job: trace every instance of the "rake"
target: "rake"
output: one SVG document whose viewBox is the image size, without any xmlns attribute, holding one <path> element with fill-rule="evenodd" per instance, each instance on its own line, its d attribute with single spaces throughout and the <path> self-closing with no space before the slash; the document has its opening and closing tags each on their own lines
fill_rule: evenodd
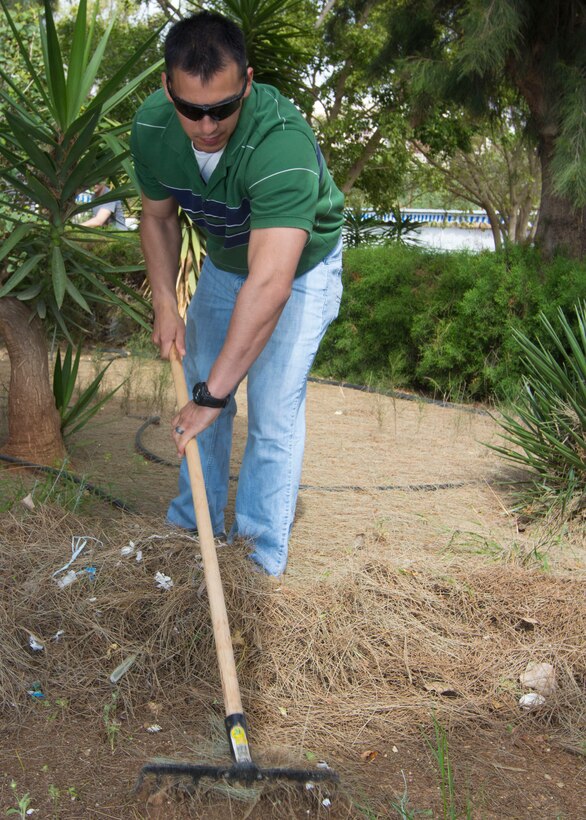
<svg viewBox="0 0 586 820">
<path fill-rule="evenodd" d="M 218 563 L 198 446 L 194 438 L 187 443 L 185 450 L 193 498 L 216 651 L 222 686 L 225 712 L 225 727 L 232 760 L 229 764 L 217 765 L 157 759 L 145 764 L 141 769 L 136 788 L 139 789 L 146 775 L 154 775 L 158 781 L 165 776 L 191 778 L 196 786 L 203 777 L 250 785 L 263 781 L 283 780 L 300 783 L 329 781 L 338 782 L 338 776 L 331 768 L 308 769 L 258 766 L 252 759 L 248 739 L 247 724 L 242 705 L 220 571 Z M 187 387 L 179 353 L 173 343 L 171 348 L 170 359 L 178 406 L 183 407 L 189 400 Z"/>
</svg>

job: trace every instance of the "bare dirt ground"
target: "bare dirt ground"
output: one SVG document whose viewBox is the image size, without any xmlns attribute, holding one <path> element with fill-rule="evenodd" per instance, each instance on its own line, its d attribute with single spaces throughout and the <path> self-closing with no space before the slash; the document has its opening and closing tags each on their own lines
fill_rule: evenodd
<svg viewBox="0 0 586 820">
<path fill-rule="evenodd" d="M 311 766 L 324 759 L 342 775 L 338 789 L 204 790 L 190 796 L 154 789 L 131 792 L 138 768 L 155 755 L 196 759 L 225 756 L 221 733 L 221 693 L 214 673 L 211 643 L 180 656 L 178 677 L 157 666 L 155 645 L 141 667 L 121 681 L 119 700 L 107 679 L 131 622 L 147 633 L 158 618 L 170 624 L 165 646 L 176 663 L 172 642 L 195 609 L 205 617 L 206 602 L 193 581 L 196 544 L 173 541 L 163 517 L 177 480 L 176 456 L 168 433 L 174 402 L 167 365 L 144 360 L 116 359 L 107 375 L 112 385 L 129 376 L 115 399 L 70 442 L 71 470 L 125 502 L 133 512 L 124 513 L 104 501 L 77 490 L 81 506 L 71 514 L 52 504 L 29 511 L 19 502 L 32 488 L 34 500 L 55 480 L 5 469 L 0 473 L 1 513 L 0 613 L 6 656 L 0 660 L 3 738 L 0 754 L 0 807 L 6 812 L 28 793 L 33 816 L 44 818 L 439 817 L 510 818 L 586 818 L 586 651 L 584 646 L 586 553 L 583 530 L 519 524 L 511 509 L 511 471 L 485 444 L 497 442 L 498 426 L 482 409 L 444 407 L 316 383 L 309 384 L 306 455 L 288 570 L 278 582 L 238 575 L 243 562 L 222 552 L 230 615 L 253 745 L 265 762 L 284 754 L 288 763 Z M 97 646 L 108 630 L 81 613 L 93 588 L 80 585 L 57 618 L 65 590 L 54 592 L 50 577 L 60 550 L 67 561 L 71 535 L 80 529 L 105 543 L 102 577 L 122 584 L 120 549 L 132 539 L 146 545 L 153 534 L 168 541 L 148 552 L 145 567 L 163 566 L 176 580 L 175 598 L 150 592 L 146 577 L 134 582 L 125 564 L 126 587 L 100 608 L 111 609 L 121 637 Z M 543 709 L 532 713 L 519 710 L 519 674 L 530 661 L 554 663 L 559 685 Z M 48 640 L 56 624 L 66 624 L 63 650 L 34 654 L 26 640 L 33 628 Z M 245 435 L 247 401 L 240 390 L 232 473 L 236 477 Z M 138 428 L 155 413 L 162 423 L 148 425 L 139 437 L 143 448 L 171 464 L 154 463 L 135 448 Z M 437 758 L 440 749 L 449 751 L 453 784 Z M 32 673 L 38 674 L 45 698 L 32 697 Z M 8 381 L 6 361 L 0 363 L 0 384 Z M 89 357 L 84 368 L 88 378 L 98 363 Z M 161 724 L 161 733 L 146 732 L 153 723 Z M 237 487 L 231 482 L 230 509 Z"/>
</svg>

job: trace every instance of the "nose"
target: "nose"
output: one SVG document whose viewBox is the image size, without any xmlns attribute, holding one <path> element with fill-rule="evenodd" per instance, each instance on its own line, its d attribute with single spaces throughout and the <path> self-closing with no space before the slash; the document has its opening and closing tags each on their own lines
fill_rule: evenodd
<svg viewBox="0 0 586 820">
<path fill-rule="evenodd" d="M 209 135 L 213 134 L 217 129 L 218 123 L 209 116 L 205 115 L 200 121 L 202 132 L 202 136 Z"/>
</svg>

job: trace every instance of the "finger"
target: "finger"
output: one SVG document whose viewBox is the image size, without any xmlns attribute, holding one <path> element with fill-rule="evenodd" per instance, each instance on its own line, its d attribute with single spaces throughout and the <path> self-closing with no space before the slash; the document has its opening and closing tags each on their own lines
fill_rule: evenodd
<svg viewBox="0 0 586 820">
<path fill-rule="evenodd" d="M 175 340 L 175 344 L 179 354 L 182 359 L 186 355 L 185 338 L 185 326 L 181 324 L 177 326 Z"/>
</svg>

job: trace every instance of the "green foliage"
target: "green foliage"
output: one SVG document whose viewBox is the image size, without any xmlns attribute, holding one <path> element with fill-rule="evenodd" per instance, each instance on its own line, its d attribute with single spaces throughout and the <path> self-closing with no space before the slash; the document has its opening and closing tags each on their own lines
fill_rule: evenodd
<svg viewBox="0 0 586 820">
<path fill-rule="evenodd" d="M 72 404 L 72 400 L 77 379 L 82 346 L 79 344 L 74 358 L 72 345 L 69 343 L 62 361 L 59 348 L 55 360 L 53 379 L 53 391 L 56 406 L 61 418 L 61 430 L 64 435 L 71 435 L 83 428 L 94 415 L 107 403 L 122 386 L 122 383 L 102 397 L 97 400 L 102 381 L 111 362 L 106 365 L 86 388 L 81 392 Z"/>
<path fill-rule="evenodd" d="M 584 69 L 586 58 L 585 18 L 583 4 L 568 0 L 494 0 L 487 4 L 475 0 L 436 2 L 404 1 L 387 5 L 387 39 L 375 63 L 377 70 L 383 70 L 391 64 L 410 86 L 414 118 L 420 122 L 428 119 L 439 101 L 448 106 L 461 105 L 475 118 L 499 108 L 499 101 L 512 93 L 524 99 L 532 114 L 528 124 L 535 138 L 553 138 L 553 165 L 556 187 L 578 207 L 586 203 L 586 132 L 584 124 Z"/>
<path fill-rule="evenodd" d="M 304 0 L 219 0 L 214 4 L 220 12 L 232 19 L 240 26 L 244 34 L 249 62 L 254 69 L 256 81 L 277 87 L 286 96 L 296 100 L 300 100 L 302 84 L 302 74 L 310 60 L 313 52 L 310 45 L 314 35 L 311 17 L 307 15 L 308 3 Z"/>
<path fill-rule="evenodd" d="M 16 801 L 17 806 L 8 808 L 5 812 L 5 816 L 16 815 L 24 820 L 25 820 L 28 814 L 29 808 L 32 802 L 32 798 L 28 792 L 19 797 L 17 791 L 18 785 L 14 780 L 10 782 L 10 787 L 13 793 L 13 796 Z"/>
<path fill-rule="evenodd" d="M 133 72 L 137 74 L 147 70 L 159 61 L 162 49 L 160 38 L 152 38 L 152 32 L 161 30 L 168 20 L 159 12 L 143 20 L 118 18 L 109 35 L 103 58 L 96 75 L 96 81 L 99 87 L 123 67 L 144 42 L 149 41 L 150 45 L 133 63 Z M 135 91 L 124 98 L 111 113 L 120 122 L 130 121 L 143 100 L 160 86 L 160 75 L 156 72 L 147 76 L 144 81 Z M 73 35 L 75 22 L 72 16 L 59 20 L 57 28 L 64 42 L 69 41 Z M 91 49 L 95 49 L 109 25 L 109 21 L 100 16 L 96 20 L 94 27 L 93 40 L 89 45 Z"/>
<path fill-rule="evenodd" d="M 558 309 L 559 332 L 543 313 L 538 317 L 546 337 L 542 340 L 533 341 L 524 333 L 515 330 L 514 337 L 519 348 L 524 373 L 522 394 L 509 411 L 495 418 L 504 431 L 503 438 L 508 445 L 493 448 L 511 462 L 529 469 L 533 477 L 523 490 L 520 499 L 521 509 L 528 514 L 551 512 L 567 517 L 581 513 L 586 506 L 586 301 L 582 301 L 575 309 L 577 324 L 574 330 L 563 309 Z"/>
<path fill-rule="evenodd" d="M 339 318 L 328 331 L 315 362 L 319 373 L 335 378 L 392 387 L 392 362 L 402 361 L 402 381 L 412 388 L 438 392 L 443 397 L 483 400 L 503 396 L 515 389 L 523 374 L 514 331 L 544 335 L 537 315 L 542 311 L 552 318 L 559 307 L 567 308 L 586 296 L 586 264 L 558 257 L 545 266 L 537 252 L 521 248 L 499 253 L 436 252 L 393 244 L 384 246 L 349 249 L 344 254 L 344 293 Z"/>
<path fill-rule="evenodd" d="M 365 213 L 361 207 L 351 207 L 344 210 L 343 239 L 345 248 L 352 248 L 365 244 L 379 244 L 391 241 L 403 242 L 406 235 L 416 231 L 419 225 L 408 217 L 403 217 L 398 207 L 389 209 L 394 217 L 394 222 L 385 221 L 383 217 L 376 214 Z"/>
<path fill-rule="evenodd" d="M 98 182 L 118 177 L 124 169 L 132 179 L 127 150 L 122 138 L 125 129 L 109 119 L 116 107 L 139 87 L 157 66 L 150 66 L 131 80 L 125 81 L 135 62 L 148 49 L 157 32 L 128 59 L 125 64 L 94 92 L 97 76 L 114 22 L 113 17 L 92 52 L 92 43 L 97 11 L 88 19 L 86 0 L 81 0 L 67 50 L 62 49 L 48 0 L 40 23 L 41 71 L 30 57 L 28 47 L 4 1 L 0 1 L 16 44 L 23 72 L 15 77 L 0 68 L 0 97 L 5 107 L 5 121 L 0 127 L 1 181 L 0 204 L 5 206 L 4 218 L 12 224 L 0 247 L 0 297 L 10 295 L 28 303 L 41 319 L 49 319 L 70 339 L 69 324 L 79 324 L 81 316 L 91 317 L 91 302 L 113 302 L 138 322 L 145 322 L 142 313 L 145 305 L 124 282 L 125 268 L 108 265 L 85 244 L 92 231 L 75 226 L 71 219 L 88 207 L 75 201 L 78 192 L 92 188 Z M 124 185 L 112 191 L 116 199 L 135 194 L 133 185 Z M 94 204 L 111 199 L 110 195 Z"/>
</svg>

